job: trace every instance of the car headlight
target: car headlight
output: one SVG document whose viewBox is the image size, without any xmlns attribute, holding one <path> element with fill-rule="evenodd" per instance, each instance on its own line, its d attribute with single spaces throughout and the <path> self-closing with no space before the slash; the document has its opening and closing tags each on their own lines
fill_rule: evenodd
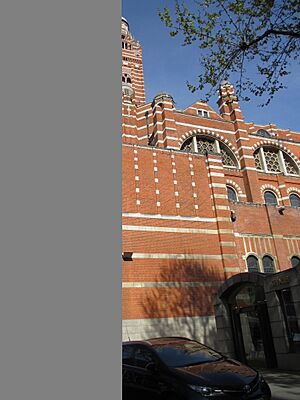
<svg viewBox="0 0 300 400">
<path fill-rule="evenodd" d="M 221 389 L 205 386 L 192 385 L 188 385 L 191 389 L 201 394 L 202 396 L 207 397 L 216 396 L 220 396 L 224 395 L 224 393 Z"/>
</svg>

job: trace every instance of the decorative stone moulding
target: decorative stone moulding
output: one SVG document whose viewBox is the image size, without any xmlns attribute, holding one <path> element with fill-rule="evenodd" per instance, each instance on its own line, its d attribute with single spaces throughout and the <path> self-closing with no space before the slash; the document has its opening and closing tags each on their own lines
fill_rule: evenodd
<svg viewBox="0 0 300 400">
<path fill-rule="evenodd" d="M 279 200 L 280 198 L 281 200 L 281 197 L 279 189 L 274 186 L 270 184 L 264 184 L 266 185 L 262 185 L 260 189 L 262 196 L 263 198 L 264 191 L 269 190 L 274 191 L 277 195 Z"/>
<path fill-rule="evenodd" d="M 290 187 L 287 189 L 287 193 L 289 194 L 293 192 L 298 193 L 296 194 L 300 194 L 300 189 L 295 187 Z"/>
<path fill-rule="evenodd" d="M 243 191 L 242 190 L 239 185 L 235 182 L 231 180 L 227 179 L 226 182 L 226 184 L 230 185 L 228 186 L 233 186 L 236 190 L 239 196 L 240 195 L 244 195 Z"/>
</svg>

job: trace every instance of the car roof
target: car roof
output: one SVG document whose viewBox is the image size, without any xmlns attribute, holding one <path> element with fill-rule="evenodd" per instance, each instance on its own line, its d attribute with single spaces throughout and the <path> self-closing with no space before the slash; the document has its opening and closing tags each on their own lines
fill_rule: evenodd
<svg viewBox="0 0 300 400">
<path fill-rule="evenodd" d="M 185 342 L 192 341 L 191 339 L 183 337 L 177 337 L 171 336 L 173 337 L 161 337 L 151 338 L 143 340 L 128 341 L 124 341 L 123 344 L 123 345 L 134 344 L 144 344 L 152 346 L 153 345 L 166 345 L 171 343 L 180 342 Z"/>
</svg>

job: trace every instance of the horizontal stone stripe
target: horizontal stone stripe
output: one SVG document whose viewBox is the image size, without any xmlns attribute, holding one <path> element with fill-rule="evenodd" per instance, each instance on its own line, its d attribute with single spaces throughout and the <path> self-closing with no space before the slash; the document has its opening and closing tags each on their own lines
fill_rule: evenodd
<svg viewBox="0 0 300 400">
<path fill-rule="evenodd" d="M 291 239 L 295 239 L 300 240 L 300 234 L 299 236 L 293 235 L 289 235 L 273 234 L 275 235 L 267 234 L 259 234 L 245 233 L 241 233 L 235 232 L 234 235 L 235 237 L 239 237 L 243 238 L 244 237 L 263 238 L 270 238 L 287 239 L 285 240 Z"/>
<path fill-rule="evenodd" d="M 213 200 L 213 198 L 220 199 L 227 199 L 228 197 L 227 195 L 221 194 L 214 194 L 210 196 Z"/>
<path fill-rule="evenodd" d="M 141 140 L 147 139 L 148 137 L 147 135 L 138 137 L 137 135 L 132 135 L 123 133 L 122 135 L 123 137 L 134 138 L 140 141 Z"/>
<path fill-rule="evenodd" d="M 133 259 L 177 259 L 188 260 L 186 259 L 193 260 L 218 260 L 236 258 L 236 254 L 225 254 L 221 255 L 211 254 L 189 254 L 179 253 L 175 254 L 165 253 L 133 253 L 132 256 Z"/>
<path fill-rule="evenodd" d="M 173 215 L 153 214 L 133 213 L 127 213 L 125 212 L 121 214 L 124 217 L 141 218 L 156 219 L 160 219 L 175 220 L 182 221 L 203 222 L 209 222 L 207 223 L 215 222 L 219 219 L 215 218 L 203 217 L 189 217 Z"/>
<path fill-rule="evenodd" d="M 210 166 L 205 167 L 208 169 L 206 170 L 212 169 L 223 170 L 223 167 L 221 166 L 210 165 Z"/>
<path fill-rule="evenodd" d="M 231 222 L 231 219 L 228 217 L 218 217 L 215 219 L 219 222 Z"/>
<path fill-rule="evenodd" d="M 123 137 L 134 138 L 138 138 L 138 136 L 136 135 L 132 135 L 123 133 L 122 135 Z"/>
<path fill-rule="evenodd" d="M 208 187 L 213 188 L 211 187 L 218 188 L 224 188 L 225 190 L 226 186 L 226 185 L 222 183 L 212 183 L 208 185 L 210 186 Z"/>
<path fill-rule="evenodd" d="M 257 171 L 257 169 L 253 167 L 245 167 L 240 170 L 241 171 L 250 170 Z"/>
<path fill-rule="evenodd" d="M 225 242 L 227 241 L 221 241 L 220 244 L 220 246 L 225 247 L 235 247 L 236 245 L 236 243 L 231 241 Z"/>
<path fill-rule="evenodd" d="M 208 159 L 206 160 L 210 162 L 223 163 L 223 161 L 219 159 L 210 158 L 206 158 Z"/>
<path fill-rule="evenodd" d="M 122 284 L 122 288 L 150 288 L 171 287 L 179 288 L 183 287 L 207 287 L 207 286 L 211 287 L 220 286 L 223 282 L 218 281 L 208 282 L 181 282 L 178 281 L 174 282 L 123 282 Z"/>
<path fill-rule="evenodd" d="M 138 111 L 137 109 L 136 114 L 138 115 L 142 115 L 141 117 L 137 118 L 138 121 L 141 120 L 145 119 L 145 114 L 146 112 L 150 113 L 148 115 L 149 117 L 152 116 L 152 108 L 146 108 L 141 111 Z"/>
<path fill-rule="evenodd" d="M 236 134 L 232 131 L 230 131 L 222 129 L 214 128 L 200 125 L 196 124 L 192 124 L 183 122 L 176 121 L 176 125 L 179 125 L 188 127 L 192 127 L 196 129 L 203 129 L 210 132 L 217 132 L 231 134 Z M 189 114 L 189 117 L 195 117 L 199 118 L 199 116 Z M 220 120 L 220 122 L 230 123 L 230 121 L 224 121 Z"/>
<path fill-rule="evenodd" d="M 189 233 L 194 234 L 198 233 L 203 234 L 218 234 L 218 230 L 208 229 L 201 229 L 183 228 L 163 227 L 145 226 L 127 225 L 123 225 L 122 228 L 123 230 L 132 231 L 145 231 L 160 232 Z"/>
<path fill-rule="evenodd" d="M 127 124 L 123 123 L 122 126 L 123 127 L 131 128 L 135 129 L 138 127 L 135 125 L 131 124 Z"/>
<path fill-rule="evenodd" d="M 225 206 L 219 205 L 211 207 L 216 210 L 230 210 L 229 206 L 225 205 L 227 206 L 223 205 Z"/>
<path fill-rule="evenodd" d="M 147 128 L 147 125 L 145 125 L 138 127 L 137 130 L 143 130 Z M 152 127 L 153 125 L 153 123 L 149 123 L 148 127 Z"/>
<path fill-rule="evenodd" d="M 171 140 L 176 141 L 176 145 L 177 145 L 178 139 L 175 137 L 170 136 L 166 136 L 163 140 L 158 140 L 157 143 L 162 143 L 160 144 L 167 142 L 165 141 Z M 178 149 L 179 147 L 177 146 L 176 148 Z M 169 128 L 165 129 L 168 130 L 168 129 Z"/>
<path fill-rule="evenodd" d="M 224 234 L 232 234 L 235 232 L 233 230 L 229 229 L 221 229 L 220 228 L 219 233 Z"/>
<path fill-rule="evenodd" d="M 163 118 L 162 121 L 156 121 L 156 124 L 155 122 L 154 126 L 159 125 L 163 125 L 165 121 L 174 122 L 174 119 L 167 118 Z M 176 128 L 173 129 L 176 130 Z"/>
<path fill-rule="evenodd" d="M 237 267 L 225 267 L 224 270 L 226 272 L 240 272 L 240 269 Z"/>
</svg>

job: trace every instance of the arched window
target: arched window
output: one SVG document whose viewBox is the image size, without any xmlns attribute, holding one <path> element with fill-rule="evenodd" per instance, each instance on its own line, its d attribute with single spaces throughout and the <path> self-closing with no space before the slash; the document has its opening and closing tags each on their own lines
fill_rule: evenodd
<svg viewBox="0 0 300 400">
<path fill-rule="evenodd" d="M 291 157 L 286 153 L 280 149 L 270 146 L 261 147 L 254 152 L 253 155 L 255 161 L 256 169 L 267 173 L 271 173 L 289 175 L 299 175 L 299 167 Z"/>
<path fill-rule="evenodd" d="M 126 73 L 125 72 L 122 76 L 122 82 L 131 84 L 132 83 L 131 81 L 131 77 Z"/>
<path fill-rule="evenodd" d="M 264 198 L 265 204 L 276 205 L 278 204 L 276 195 L 273 192 L 269 191 L 265 191 L 264 194 Z"/>
<path fill-rule="evenodd" d="M 271 256 L 265 255 L 263 258 L 263 263 L 264 273 L 275 273 L 275 268 L 274 261 Z"/>
<path fill-rule="evenodd" d="M 297 256 L 293 256 L 291 259 L 292 268 L 293 267 L 299 267 L 300 265 L 300 258 Z"/>
<path fill-rule="evenodd" d="M 238 201 L 237 200 L 237 196 L 235 191 L 232 187 L 228 186 L 227 185 L 227 190 L 228 200 L 234 202 Z"/>
<path fill-rule="evenodd" d="M 292 193 L 289 198 L 290 198 L 290 202 L 292 207 L 300 207 L 300 197 L 297 195 L 293 193 Z"/>
<path fill-rule="evenodd" d="M 220 141 L 215 139 L 214 137 L 202 135 L 196 135 L 187 139 L 182 145 L 181 150 L 188 152 L 192 152 L 202 154 L 212 153 L 216 153 L 220 154 L 224 167 L 229 168 L 234 168 L 234 169 L 238 168 L 238 163 L 232 151 L 225 144 Z"/>
<path fill-rule="evenodd" d="M 248 271 L 251 272 L 259 272 L 259 265 L 257 257 L 256 257 L 253 255 L 249 255 L 247 258 L 247 263 Z"/>
</svg>

